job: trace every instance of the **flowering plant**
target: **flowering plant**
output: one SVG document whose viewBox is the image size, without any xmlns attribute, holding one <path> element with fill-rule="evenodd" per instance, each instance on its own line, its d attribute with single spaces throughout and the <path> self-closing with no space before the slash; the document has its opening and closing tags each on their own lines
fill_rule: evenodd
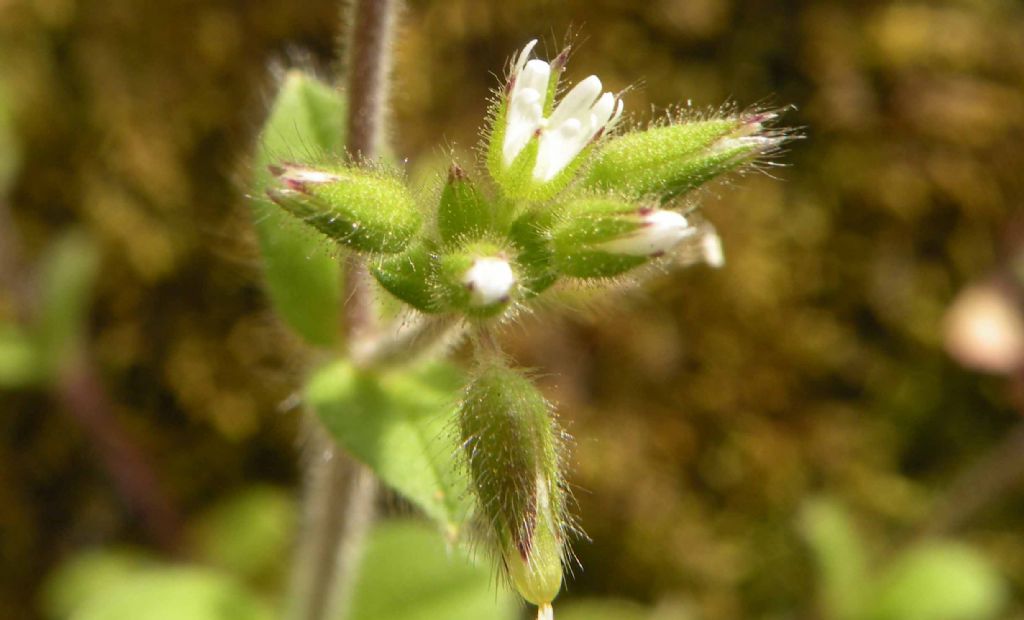
<svg viewBox="0 0 1024 620">
<path fill-rule="evenodd" d="M 367 265 L 374 284 L 408 309 L 391 328 L 351 336 L 347 353 L 312 377 L 306 399 L 336 441 L 440 523 L 454 541 L 468 528 L 495 557 L 500 571 L 525 600 L 538 606 L 540 617 L 550 617 L 571 554 L 568 542 L 575 530 L 565 476 L 567 438 L 548 403 L 528 377 L 502 354 L 494 329 L 534 306 L 536 299 L 554 289 L 585 284 L 592 287 L 625 285 L 623 275 L 650 264 L 665 266 L 702 260 L 715 267 L 723 265 L 721 243 L 712 225 L 695 215 L 692 191 L 725 173 L 753 165 L 778 150 L 788 133 L 770 127 L 777 114 L 760 111 L 687 119 L 676 117 L 643 129 L 625 129 L 623 96 L 606 91 L 597 76 L 588 77 L 561 94 L 561 77 L 570 52 L 566 48 L 549 63 L 532 57 L 535 39 L 514 56 L 504 85 L 494 95 L 479 168 L 453 163 L 434 191 L 414 192 L 395 169 L 354 155 L 341 162 L 331 155 L 299 161 L 286 157 L 271 141 L 284 135 L 305 144 L 320 126 L 319 111 L 344 108 L 341 97 L 306 75 L 294 74 L 286 81 L 264 135 L 259 226 L 272 296 L 286 320 L 315 345 L 336 345 L 340 337 L 324 333 L 305 308 L 314 299 L 340 310 L 340 296 L 330 288 L 338 276 L 336 259 L 315 254 L 303 277 L 272 279 L 277 263 L 292 268 L 310 259 L 309 226 Z M 474 350 L 475 364 L 467 376 L 431 357 L 432 344 L 465 333 Z M 295 117 L 306 113 L 308 133 L 296 136 Z M 438 438 L 451 442 L 451 451 L 431 447 Z M 312 287 L 305 304 L 294 301 Z"/>
</svg>

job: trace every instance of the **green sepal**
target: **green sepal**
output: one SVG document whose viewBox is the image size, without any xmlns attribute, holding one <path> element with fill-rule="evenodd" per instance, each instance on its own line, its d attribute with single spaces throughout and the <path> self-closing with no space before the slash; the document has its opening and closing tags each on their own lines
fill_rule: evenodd
<svg viewBox="0 0 1024 620">
<path fill-rule="evenodd" d="M 595 198 L 578 200 L 566 206 L 558 224 L 551 233 L 552 262 L 555 271 L 563 275 L 580 278 L 603 278 L 615 276 L 646 263 L 650 257 L 608 253 L 600 248 L 601 244 L 626 236 L 636 231 L 641 225 L 639 216 L 644 210 L 631 203 L 615 199 Z"/>
<path fill-rule="evenodd" d="M 261 134 L 254 163 L 253 196 L 253 221 L 258 237 L 267 292 L 273 307 L 287 325 L 310 344 L 328 346 L 335 344 L 340 335 L 338 318 L 342 303 L 342 271 L 335 251 L 271 201 L 265 193 L 274 181 L 268 166 L 282 160 L 297 161 L 340 154 L 344 139 L 345 98 L 337 90 L 296 69 L 287 73 Z"/>
<path fill-rule="evenodd" d="M 279 185 L 267 192 L 274 201 L 295 217 L 314 227 L 332 240 L 357 251 L 371 253 L 396 253 L 404 249 L 422 225 L 422 217 L 409 190 L 401 180 L 380 172 L 354 168 L 311 167 L 284 165 L 274 169 Z"/>
<path fill-rule="evenodd" d="M 476 240 L 486 235 L 495 233 L 501 229 L 503 217 L 496 205 L 491 204 L 470 179 L 464 170 L 456 164 L 452 164 L 447 181 L 441 195 L 437 216 L 438 231 L 442 241 L 447 244 Z"/>
<path fill-rule="evenodd" d="M 492 176 L 504 197 L 512 199 L 532 199 L 534 191 L 533 169 L 535 165 L 539 148 L 539 142 L 534 136 L 527 143 L 507 168 L 499 161 L 503 165 L 496 174 L 492 169 Z"/>
<path fill-rule="evenodd" d="M 521 278 L 520 289 L 524 298 L 531 298 L 550 288 L 557 281 L 558 275 L 553 266 L 553 250 L 551 242 L 551 231 L 556 221 L 556 213 L 546 206 L 541 208 L 528 210 L 519 216 L 510 226 L 509 237 L 516 249 L 516 266 Z"/>
<path fill-rule="evenodd" d="M 382 287 L 397 298 L 423 313 L 436 313 L 443 309 L 435 284 L 437 266 L 435 249 L 432 243 L 424 241 L 414 245 L 401 254 L 390 255 L 379 258 L 371 267 L 371 273 Z"/>
<path fill-rule="evenodd" d="M 635 197 L 655 194 L 666 199 L 689 191 L 747 162 L 751 158 L 763 152 L 763 148 L 749 142 L 737 141 L 732 148 L 721 146 L 730 144 L 727 139 L 746 129 L 754 130 L 750 120 L 738 118 L 726 118 L 673 124 L 630 133 L 610 139 L 597 153 L 582 182 L 583 188 L 609 190 Z"/>
<path fill-rule="evenodd" d="M 440 302 L 445 308 L 452 308 L 471 316 L 480 317 L 490 317 L 498 314 L 507 308 L 518 287 L 517 282 L 504 298 L 485 305 L 475 300 L 473 287 L 466 282 L 467 275 L 478 260 L 495 258 L 506 260 L 507 254 L 504 248 L 492 242 L 479 241 L 467 244 L 459 248 L 439 255 L 437 275 L 437 290 Z"/>
<path fill-rule="evenodd" d="M 565 492 L 561 469 L 562 436 L 547 402 L 529 379 L 497 359 L 484 361 L 467 389 L 458 416 L 460 439 L 486 541 L 492 546 L 513 586 L 530 602 L 538 605 L 550 603 L 561 587 L 564 533 L 568 529 Z"/>
</svg>

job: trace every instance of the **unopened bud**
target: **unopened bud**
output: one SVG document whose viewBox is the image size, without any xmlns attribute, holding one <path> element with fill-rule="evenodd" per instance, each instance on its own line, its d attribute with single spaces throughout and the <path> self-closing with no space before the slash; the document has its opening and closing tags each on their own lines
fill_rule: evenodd
<svg viewBox="0 0 1024 620">
<path fill-rule="evenodd" d="M 626 134 L 608 141 L 597 153 L 583 184 L 588 187 L 622 192 L 635 196 L 656 195 L 666 198 L 687 192 L 720 175 L 735 169 L 778 147 L 786 139 L 780 132 L 767 130 L 764 124 L 777 116 L 771 113 L 760 113 L 747 116 L 678 123 Z"/>
<path fill-rule="evenodd" d="M 278 183 L 266 192 L 275 203 L 335 241 L 362 252 L 394 253 L 402 250 L 420 228 L 421 218 L 410 192 L 401 181 L 375 172 L 350 168 L 330 168 L 286 164 L 269 168 Z"/>
<path fill-rule="evenodd" d="M 564 485 L 560 468 L 561 433 L 554 421 L 549 405 L 529 379 L 499 362 L 487 362 L 467 389 L 458 417 L 464 457 L 478 504 L 478 511 L 486 540 L 500 559 L 500 565 L 517 591 L 528 601 L 539 606 L 549 605 L 561 588 L 564 533 L 567 528 Z"/>
<path fill-rule="evenodd" d="M 450 243 L 473 241 L 498 228 L 499 213 L 496 205 L 491 205 L 474 185 L 464 170 L 454 163 L 450 169 L 447 182 L 442 192 L 437 215 L 438 231 L 443 242 Z"/>
<path fill-rule="evenodd" d="M 438 274 L 439 292 L 446 305 L 477 316 L 491 316 L 503 310 L 511 300 L 516 288 L 517 278 L 505 253 L 501 248 L 492 244 L 482 242 L 469 245 L 440 257 Z"/>
<path fill-rule="evenodd" d="M 605 199 L 580 200 L 569 206 L 564 221 L 558 225 L 552 233 L 553 259 L 557 272 L 574 277 L 595 278 L 615 276 L 640 265 L 671 250 L 696 232 L 683 215 L 670 211 L 632 205 L 621 201 Z"/>
</svg>

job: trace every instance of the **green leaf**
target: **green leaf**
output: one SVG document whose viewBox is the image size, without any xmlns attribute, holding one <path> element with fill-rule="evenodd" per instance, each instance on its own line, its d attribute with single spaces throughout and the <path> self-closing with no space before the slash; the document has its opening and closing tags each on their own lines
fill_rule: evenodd
<svg viewBox="0 0 1024 620">
<path fill-rule="evenodd" d="M 118 582 L 100 590 L 86 600 L 71 616 L 71 620 L 271 620 L 275 616 L 269 607 L 232 579 L 214 570 L 186 567 L 169 567 L 139 571 L 122 577 Z"/>
<path fill-rule="evenodd" d="M 135 550 L 123 549 L 97 549 L 80 553 L 63 562 L 47 579 L 42 589 L 41 605 L 44 616 L 53 620 L 59 620 L 70 617 L 85 601 L 103 591 L 116 586 L 141 570 L 148 569 L 154 565 L 154 560 Z"/>
<path fill-rule="evenodd" d="M 820 572 L 822 601 L 828 616 L 842 620 L 858 617 L 867 596 L 867 558 L 863 543 L 850 522 L 848 514 L 839 504 L 827 499 L 817 499 L 807 503 L 802 512 L 802 527 L 804 537 L 816 557 Z"/>
<path fill-rule="evenodd" d="M 391 522 L 378 525 L 369 538 L 353 598 L 350 620 L 480 620 L 511 620 L 518 617 L 518 606 L 507 591 L 494 592 L 492 569 L 469 562 L 461 548 L 447 549 L 443 541 L 432 528 L 413 522 Z"/>
<path fill-rule="evenodd" d="M 195 557 L 208 564 L 242 577 L 254 579 L 269 579 L 278 575 L 285 566 L 281 559 L 289 555 L 295 532 L 296 512 L 291 495 L 283 490 L 267 486 L 256 486 L 244 490 L 220 502 L 199 518 L 192 528 L 191 539 Z"/>
<path fill-rule="evenodd" d="M 0 388 L 21 388 L 36 385 L 44 378 L 45 374 L 42 369 L 38 346 L 34 339 L 13 324 L 0 324 Z"/>
<path fill-rule="evenodd" d="M 467 512 L 465 475 L 456 465 L 453 458 L 457 448 L 452 435 L 451 424 L 464 378 L 453 366 L 437 363 L 407 369 L 378 372 L 357 369 L 348 361 L 340 361 L 317 372 L 306 389 L 308 401 L 338 443 L 374 470 L 380 478 L 422 509 L 426 514 L 440 523 L 453 538 L 458 535 Z"/>
<path fill-rule="evenodd" d="M 932 542 L 908 552 L 896 560 L 879 578 L 865 616 L 869 620 L 980 620 L 994 617 L 1002 606 L 1006 594 L 1003 582 L 987 559 L 979 553 L 961 544 Z"/>
<path fill-rule="evenodd" d="M 275 309 L 289 326 L 309 343 L 321 346 L 331 346 L 339 340 L 339 315 L 342 303 L 341 267 L 332 245 L 270 201 L 265 192 L 274 180 L 267 166 L 284 162 L 314 162 L 340 154 L 344 136 L 345 100 L 339 92 L 300 71 L 291 71 L 286 76 L 262 132 L 254 163 L 253 204 L 254 225 L 259 239 L 268 294 Z"/>
<path fill-rule="evenodd" d="M 66 234 L 51 246 L 44 260 L 40 280 L 40 302 L 35 329 L 44 363 L 51 371 L 69 354 L 77 349 L 85 335 L 86 325 L 99 263 L 99 251 L 94 241 L 82 232 L 75 231 Z"/>
</svg>

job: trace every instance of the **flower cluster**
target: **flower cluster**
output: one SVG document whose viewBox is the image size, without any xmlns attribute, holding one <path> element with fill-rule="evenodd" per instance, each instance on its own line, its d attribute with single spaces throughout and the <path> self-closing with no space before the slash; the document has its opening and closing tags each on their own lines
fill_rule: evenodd
<svg viewBox="0 0 1024 620">
<path fill-rule="evenodd" d="M 495 96 L 478 173 L 453 163 L 437 194 L 415 195 L 398 173 L 351 164 L 274 165 L 267 195 L 275 204 L 349 250 L 365 254 L 379 287 L 423 314 L 462 316 L 475 323 L 501 319 L 558 284 L 622 282 L 618 276 L 685 249 L 715 268 L 725 263 L 721 241 L 711 225 L 679 209 L 694 207 L 687 194 L 715 178 L 757 161 L 783 143 L 786 133 L 770 128 L 777 115 L 767 112 L 713 116 L 697 120 L 679 119 L 642 129 L 620 130 L 624 103 L 595 76 L 586 77 L 559 98 L 559 83 L 569 52 L 565 50 L 549 63 L 532 57 L 537 41 L 531 41 L 512 59 L 506 85 Z M 547 611 L 559 589 L 569 527 L 561 470 L 561 437 L 548 406 L 531 382 L 499 359 L 486 362 L 468 389 L 459 417 L 465 460 L 483 523 L 506 575 L 524 597 Z"/>
</svg>

